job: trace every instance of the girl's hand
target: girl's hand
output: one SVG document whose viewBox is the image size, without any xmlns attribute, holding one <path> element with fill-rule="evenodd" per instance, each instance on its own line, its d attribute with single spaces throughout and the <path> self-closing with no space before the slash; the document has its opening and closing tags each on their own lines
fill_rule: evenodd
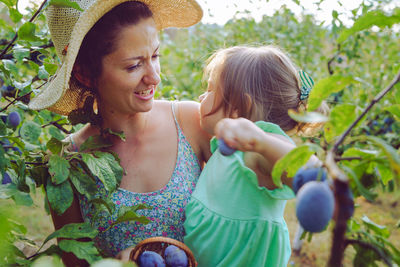
<svg viewBox="0 0 400 267">
<path fill-rule="evenodd" d="M 215 134 L 218 139 L 223 139 L 228 146 L 235 149 L 243 151 L 249 151 L 258 152 L 261 141 L 265 133 L 251 121 L 247 119 L 243 118 L 239 118 L 235 119 L 226 118 L 221 120 L 216 124 L 215 129 Z"/>
</svg>

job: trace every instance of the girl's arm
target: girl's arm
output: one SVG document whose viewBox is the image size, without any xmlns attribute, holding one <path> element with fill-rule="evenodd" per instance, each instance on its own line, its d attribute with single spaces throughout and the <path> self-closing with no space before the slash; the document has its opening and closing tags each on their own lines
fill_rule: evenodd
<svg viewBox="0 0 400 267">
<path fill-rule="evenodd" d="M 219 121 L 215 128 L 215 133 L 217 138 L 221 138 L 231 147 L 245 152 L 244 159 L 247 166 L 256 172 L 260 186 L 264 186 L 270 189 L 276 188 L 272 181 L 271 175 L 274 164 L 289 152 L 296 147 L 284 136 L 277 134 L 267 133 L 262 130 L 251 121 L 243 118 L 231 119 L 227 118 Z M 287 177 L 285 174 L 281 177 L 283 183 L 290 186 L 292 185 L 292 179 Z M 309 162 L 313 164 L 318 162 L 318 160 L 314 155 Z"/>
</svg>

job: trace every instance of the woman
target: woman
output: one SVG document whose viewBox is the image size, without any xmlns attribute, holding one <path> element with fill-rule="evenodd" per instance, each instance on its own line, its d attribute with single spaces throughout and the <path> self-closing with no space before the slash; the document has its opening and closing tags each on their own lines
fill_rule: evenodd
<svg viewBox="0 0 400 267">
<path fill-rule="evenodd" d="M 94 97 L 101 120 L 101 127 L 124 132 L 126 141 L 115 138 L 111 150 L 117 153 L 125 172 L 118 190 L 112 194 L 112 198 L 117 207 L 124 205 L 129 206 L 143 203 L 153 206 L 153 210 L 147 210 L 142 214 L 150 218 L 150 223 L 139 228 L 133 223 L 119 224 L 110 231 L 106 231 L 98 236 L 96 243 L 100 250 L 109 256 L 115 256 L 121 251 L 147 237 L 162 235 L 183 240 L 184 208 L 196 183 L 203 164 L 210 156 L 209 145 L 209 137 L 199 126 L 199 105 L 194 102 L 173 102 L 153 100 L 154 93 L 160 81 L 159 48 L 158 30 L 170 26 L 185 27 L 195 24 L 201 19 L 202 11 L 195 1 L 148 0 L 144 2 L 116 0 L 86 0 L 78 2 L 85 11 L 82 13 L 74 9 L 51 6 L 47 13 L 48 23 L 57 52 L 63 64 L 49 84 L 29 105 L 34 109 L 47 108 L 55 112 L 65 115 L 82 107 L 88 96 Z M 56 230 L 69 223 L 82 222 L 84 217 L 90 219 L 94 211 L 82 197 L 81 201 L 75 199 L 73 205 L 61 217 L 51 212 Z M 89 137 L 99 133 L 98 128 L 89 124 L 72 136 L 71 140 L 78 147 Z M 72 255 L 64 255 L 63 259 L 67 266 L 83 265 Z M 105 217 L 94 224 L 99 227 L 107 227 L 110 219 Z M 99 195 L 107 194 L 103 187 L 99 187 Z"/>
</svg>

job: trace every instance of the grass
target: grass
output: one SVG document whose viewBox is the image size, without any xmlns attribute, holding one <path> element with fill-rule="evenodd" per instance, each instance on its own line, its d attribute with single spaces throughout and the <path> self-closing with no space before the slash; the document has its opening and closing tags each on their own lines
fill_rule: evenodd
<svg viewBox="0 0 400 267">
<path fill-rule="evenodd" d="M 360 197 L 355 200 L 357 205 L 354 217 L 359 220 L 365 214 L 373 221 L 378 224 L 387 226 L 391 233 L 389 240 L 398 248 L 400 248 L 400 230 L 396 225 L 400 218 L 400 192 L 395 193 L 389 193 L 381 194 L 375 202 L 371 203 Z M 34 197 L 34 205 L 31 207 L 18 207 L 19 211 L 16 219 L 27 227 L 27 237 L 35 242 L 37 246 L 29 246 L 18 243 L 18 247 L 27 255 L 32 255 L 37 249 L 48 235 L 54 231 L 50 215 L 46 213 L 44 208 L 43 193 L 38 191 Z M 313 235 L 311 242 L 305 241 L 299 254 L 292 253 L 288 267 L 310 266 L 308 267 L 319 266 L 325 266 L 329 258 L 333 226 L 332 222 L 327 231 Z M 291 238 L 293 240 L 297 227 L 297 220 L 295 214 L 295 200 L 289 200 L 285 212 L 285 218 L 288 225 Z M 343 266 L 352 266 L 352 258 L 355 252 L 352 248 L 348 248 L 345 253 L 345 257 L 343 262 Z M 16 205 L 11 200 L 1 200 L 0 206 Z M 51 241 L 46 247 L 55 242 Z M 384 266 L 382 263 L 378 266 Z"/>
</svg>

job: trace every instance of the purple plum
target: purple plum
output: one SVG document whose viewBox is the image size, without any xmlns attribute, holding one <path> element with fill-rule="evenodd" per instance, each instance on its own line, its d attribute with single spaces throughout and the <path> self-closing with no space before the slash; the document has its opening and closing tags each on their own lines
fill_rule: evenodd
<svg viewBox="0 0 400 267">
<path fill-rule="evenodd" d="M 141 253 L 138 259 L 138 261 L 139 267 L 166 267 L 166 265 L 164 259 L 158 253 L 151 251 L 143 251 L 145 252 Z"/>
<path fill-rule="evenodd" d="M 218 139 L 218 146 L 221 154 L 225 156 L 228 156 L 233 154 L 236 150 L 228 146 L 223 139 Z"/>
<path fill-rule="evenodd" d="M 320 232 L 324 230 L 333 216 L 335 202 L 334 195 L 327 183 L 318 181 L 310 181 L 300 188 L 297 195 L 296 208 L 296 215 L 298 219 L 301 226 L 307 231 L 315 233 L 316 232 Z"/>
<path fill-rule="evenodd" d="M 181 249 L 173 245 L 169 245 L 165 250 L 164 256 L 167 266 L 172 267 L 187 267 L 188 265 L 188 259 L 186 253 Z"/>
</svg>

